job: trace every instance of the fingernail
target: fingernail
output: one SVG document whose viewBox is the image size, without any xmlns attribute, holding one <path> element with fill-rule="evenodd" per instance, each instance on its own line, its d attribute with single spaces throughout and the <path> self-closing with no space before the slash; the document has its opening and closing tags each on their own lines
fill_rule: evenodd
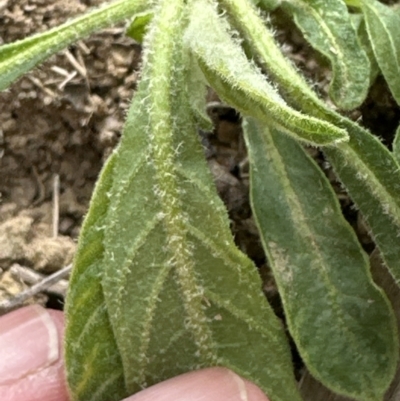
<svg viewBox="0 0 400 401">
<path fill-rule="evenodd" d="M 19 379 L 44 368 L 55 362 L 59 357 L 59 349 L 57 329 L 49 313 L 43 308 L 38 305 L 33 305 L 20 309 L 3 316 L 0 319 L 0 385 L 11 384 Z"/>
<path fill-rule="evenodd" d="M 172 400 L 177 401 L 202 401 L 206 400 L 211 401 L 218 401 L 222 399 L 228 401 L 268 401 L 268 399 L 258 387 L 252 383 L 243 379 L 228 369 L 222 368 L 210 368 L 181 375 L 150 387 L 124 400 L 125 401 L 143 401 L 157 399 L 157 401 L 168 401 Z"/>
</svg>

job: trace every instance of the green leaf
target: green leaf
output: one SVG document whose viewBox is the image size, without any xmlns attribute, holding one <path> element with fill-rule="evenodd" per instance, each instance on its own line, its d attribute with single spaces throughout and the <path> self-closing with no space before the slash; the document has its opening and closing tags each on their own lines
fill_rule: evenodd
<svg viewBox="0 0 400 401">
<path fill-rule="evenodd" d="M 183 0 L 172 2 L 166 0 L 156 9 L 146 38 L 142 79 L 130 109 L 121 143 L 102 174 L 81 237 L 67 303 L 66 360 L 68 383 L 74 401 L 116 400 L 145 387 L 181 373 L 207 366 L 225 366 L 259 385 L 273 401 L 301 401 L 292 370 L 290 351 L 282 325 L 273 313 L 261 291 L 261 282 L 255 267 L 234 245 L 225 208 L 216 193 L 191 116 L 188 96 L 184 89 L 189 75 L 181 62 L 188 59 L 182 43 L 182 31 L 186 22 Z M 102 357 L 106 350 L 115 363 L 110 373 Z"/>
<path fill-rule="evenodd" d="M 346 5 L 342 0 L 290 0 L 283 2 L 283 7 L 293 15 L 296 24 L 302 32 L 306 40 L 317 50 L 330 60 L 332 67 L 332 79 L 329 91 L 330 97 L 339 108 L 349 110 L 356 108 L 365 100 L 369 85 L 370 64 L 365 52 L 358 42 L 356 33 L 352 25 Z"/>
<path fill-rule="evenodd" d="M 126 30 L 126 35 L 130 37 L 139 43 L 142 43 L 146 32 L 150 22 L 153 17 L 153 12 L 145 12 L 135 15 L 128 28 Z"/>
<path fill-rule="evenodd" d="M 331 120 L 336 121 L 339 126 L 347 129 L 351 140 L 346 145 L 335 148 L 325 148 L 324 151 L 336 174 L 349 193 L 352 199 L 358 207 L 371 230 L 372 237 L 379 248 L 383 259 L 398 284 L 400 283 L 400 249 L 397 238 L 400 232 L 400 169 L 391 152 L 375 137 L 355 123 L 345 118 L 340 122 L 338 116 L 332 115 Z"/>
<path fill-rule="evenodd" d="M 281 5 L 281 0 L 250 0 L 251 2 L 259 7 L 264 10 L 269 12 L 274 10 Z"/>
<path fill-rule="evenodd" d="M 400 283 L 400 248 L 398 244 L 398 237 L 400 230 L 400 176 L 399 167 L 393 156 L 385 146 L 380 143 L 378 139 L 354 123 L 346 119 L 342 122 L 342 127 L 347 127 L 350 137 L 349 145 L 323 149 L 336 174 L 345 186 L 351 197 L 361 212 L 371 230 L 372 235 L 381 252 L 382 257 L 396 281 Z"/>
<path fill-rule="evenodd" d="M 128 17 L 145 9 L 147 5 L 145 0 L 119 0 L 112 3 L 106 4 L 83 15 L 75 18 L 55 28 L 14 43 L 4 45 L 0 47 L 0 90 L 4 90 L 13 82 L 21 76 L 52 55 L 65 48 L 70 44 L 88 35 L 97 30 L 111 25 L 123 20 Z"/>
<path fill-rule="evenodd" d="M 214 126 L 206 110 L 207 106 L 207 95 L 208 89 L 207 82 L 194 56 L 188 51 L 187 56 L 189 60 L 188 83 L 189 100 L 194 117 L 201 130 L 208 131 L 212 131 Z"/>
<path fill-rule="evenodd" d="M 280 46 L 276 43 L 272 30 L 266 27 L 265 22 L 259 15 L 258 11 L 254 7 L 250 7 L 247 0 L 220 0 L 220 2 L 229 15 L 231 23 L 240 33 L 253 55 L 253 56 L 273 80 L 279 84 L 279 93 L 285 98 L 288 103 L 292 104 L 295 108 L 300 110 L 305 108 L 316 109 L 314 113 L 323 110 L 319 114 L 319 118 L 325 119 L 325 111 L 326 107 L 311 88 L 307 84 L 304 78 L 298 74 L 295 68 L 292 64 L 282 53 Z"/>
<path fill-rule="evenodd" d="M 369 272 L 368 259 L 358 242 L 355 234 L 342 215 L 340 206 L 329 182 L 315 163 L 296 142 L 278 132 L 259 125 L 250 119 L 245 125 L 245 138 L 249 151 L 252 207 L 282 300 L 289 329 L 304 361 L 312 374 L 326 386 L 340 394 L 356 398 L 361 401 L 376 401 L 381 400 L 395 373 L 398 354 L 397 334 L 394 314 L 385 295 L 373 282 Z"/>
<path fill-rule="evenodd" d="M 332 147 L 324 149 L 338 176 L 349 192 L 353 200 L 359 208 L 371 229 L 372 234 L 385 262 L 396 281 L 400 283 L 400 249 L 397 238 L 400 231 L 400 171 L 394 158 L 387 148 L 382 145 L 379 140 L 357 124 L 333 111 L 326 106 L 309 87 L 304 79 L 282 53 L 275 41 L 272 32 L 266 28 L 263 21 L 254 8 L 249 7 L 245 0 L 220 0 L 255 56 L 277 83 L 281 92 L 289 104 L 315 117 L 327 120 L 347 131 L 350 138 L 348 143 L 338 144 L 336 149 Z"/>
<path fill-rule="evenodd" d="M 370 72 L 369 83 L 371 86 L 380 72 L 379 66 L 377 62 L 367 33 L 365 21 L 362 14 L 351 14 L 352 23 L 357 33 L 358 39 L 368 58 L 370 62 Z"/>
<path fill-rule="evenodd" d="M 69 385 L 71 401 L 119 401 L 129 395 L 125 386 L 121 358 L 119 354 L 105 304 L 101 282 L 104 247 L 103 243 L 105 234 L 104 228 L 106 215 L 110 200 L 107 194 L 112 185 L 115 160 L 115 154 L 109 159 L 102 171 L 93 195 L 90 209 L 82 227 L 77 252 L 75 256 L 74 267 L 70 278 L 65 310 L 66 320 L 65 343 L 65 359 L 67 380 Z"/>
<path fill-rule="evenodd" d="M 367 29 L 369 37 L 376 59 L 385 78 L 396 102 L 400 105 L 400 14 L 389 7 L 375 0 L 363 0 L 361 4 L 365 19 Z"/>
<path fill-rule="evenodd" d="M 398 164 L 399 163 L 400 165 L 400 126 L 399 126 L 396 131 L 392 147 L 393 147 L 393 154 Z"/>
<path fill-rule="evenodd" d="M 395 13 L 399 16 L 400 16 L 400 4 L 393 4 L 392 7 L 392 9 L 394 12 Z"/>
<path fill-rule="evenodd" d="M 360 2 L 362 1 L 360 0 L 344 0 L 347 6 L 358 8 L 362 7 L 361 6 Z"/>
<path fill-rule="evenodd" d="M 273 87 L 253 64 L 249 62 L 239 44 L 232 39 L 227 22 L 223 17 L 219 17 L 214 6 L 205 0 L 198 0 L 192 3 L 192 17 L 184 38 L 188 47 L 194 53 L 205 76 L 211 85 L 223 100 L 244 114 L 256 117 L 268 123 L 278 124 L 284 132 L 304 141 L 316 145 L 328 144 L 342 141 L 347 139 L 346 132 L 326 122 L 304 115 L 289 107 L 287 105 Z"/>
</svg>

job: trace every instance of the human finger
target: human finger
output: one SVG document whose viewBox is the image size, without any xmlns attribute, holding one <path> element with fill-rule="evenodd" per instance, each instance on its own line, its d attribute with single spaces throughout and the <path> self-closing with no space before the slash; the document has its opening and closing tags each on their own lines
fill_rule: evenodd
<svg viewBox="0 0 400 401">
<path fill-rule="evenodd" d="M 0 318 L 0 401 L 68 401 L 67 391 L 64 376 L 64 369 L 62 347 L 62 342 L 64 327 L 64 318 L 62 312 L 58 311 L 45 309 L 38 305 L 31 305 L 12 312 Z"/>
<path fill-rule="evenodd" d="M 124 401 L 222 401 L 268 401 L 268 399 L 260 389 L 254 384 L 249 381 L 242 378 L 233 372 L 225 368 L 217 367 L 190 372 L 159 383 L 123 400 Z"/>
</svg>

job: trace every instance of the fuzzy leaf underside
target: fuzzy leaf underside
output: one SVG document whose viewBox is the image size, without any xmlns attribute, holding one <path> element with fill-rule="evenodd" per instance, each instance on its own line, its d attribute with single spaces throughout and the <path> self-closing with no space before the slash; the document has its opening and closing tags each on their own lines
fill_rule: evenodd
<svg viewBox="0 0 400 401">
<path fill-rule="evenodd" d="M 210 132 L 214 129 L 213 124 L 207 112 L 207 97 L 208 87 L 207 82 L 194 56 L 188 50 L 187 53 L 189 67 L 188 90 L 189 100 L 194 118 L 200 129 Z"/>
<path fill-rule="evenodd" d="M 369 37 L 375 56 L 380 68 L 397 103 L 400 105 L 400 14 L 389 7 L 375 0 L 362 0 L 361 5 L 364 16 Z"/>
<path fill-rule="evenodd" d="M 333 76 L 329 91 L 332 101 L 341 109 L 350 110 L 359 106 L 365 100 L 369 85 L 370 64 L 365 52 L 358 42 L 356 33 L 352 25 L 346 5 L 342 0 L 291 0 L 283 3 L 284 7 L 294 18 L 296 24 L 302 32 L 308 42 L 317 50 L 330 60 Z"/>
<path fill-rule="evenodd" d="M 351 138 L 348 146 L 335 149 L 331 148 L 324 150 L 338 177 L 344 184 L 351 197 L 361 212 L 371 230 L 372 235 L 381 252 L 382 257 L 396 281 L 400 283 L 400 250 L 398 244 L 398 239 L 400 232 L 400 180 L 399 167 L 392 154 L 374 137 L 354 123 L 345 120 L 343 126 L 347 126 Z"/>
<path fill-rule="evenodd" d="M 126 35 L 130 37 L 139 43 L 142 43 L 146 32 L 150 22 L 153 17 L 153 11 L 148 11 L 135 15 L 132 21 L 126 30 Z"/>
<path fill-rule="evenodd" d="M 185 34 L 185 39 L 187 46 L 195 55 L 206 78 L 222 99 L 242 113 L 246 115 L 257 117 L 265 122 L 278 124 L 284 131 L 300 140 L 316 145 L 329 144 L 346 140 L 347 136 L 345 132 L 331 124 L 303 114 L 287 106 L 278 93 L 255 66 L 249 62 L 240 45 L 231 36 L 228 23 L 224 18 L 219 16 L 215 6 L 206 0 L 198 0 L 192 3 L 192 17 Z"/>
<path fill-rule="evenodd" d="M 109 207 L 109 200 L 107 194 L 112 185 L 115 156 L 109 158 L 103 169 L 93 194 L 90 209 L 82 227 L 78 248 L 74 262 L 74 267 L 69 281 L 69 285 L 65 308 L 66 321 L 65 342 L 65 355 L 66 373 L 71 401 L 119 401 L 129 395 L 126 390 L 121 360 L 110 323 L 108 317 L 101 285 L 102 267 L 102 261 L 104 253 L 104 234 L 105 217 Z"/>
<path fill-rule="evenodd" d="M 148 2 L 145 0 L 119 0 L 112 3 L 106 4 L 97 9 L 92 10 L 85 14 L 75 18 L 59 26 L 44 32 L 13 43 L 4 45 L 0 47 L 0 91 L 5 89 L 13 82 L 38 64 L 57 52 L 65 48 L 70 44 L 102 28 L 109 26 L 145 9 Z"/>
<path fill-rule="evenodd" d="M 393 149 L 393 154 L 398 164 L 400 164 L 400 126 L 399 126 L 396 131 L 395 137 L 393 141 L 392 147 Z"/>
<path fill-rule="evenodd" d="M 393 156 L 389 151 L 379 140 L 357 124 L 329 109 L 317 96 L 311 89 L 304 79 L 282 53 L 275 41 L 272 32 L 266 28 L 264 22 L 259 16 L 257 11 L 247 6 L 245 0 L 221 0 L 222 4 L 229 14 L 235 26 L 239 30 L 259 61 L 278 84 L 280 92 L 290 105 L 318 118 L 327 120 L 347 131 L 350 138 L 349 142 L 338 144 L 337 148 L 325 146 L 324 150 L 340 180 L 345 186 L 354 202 L 356 203 L 371 229 L 371 232 L 385 262 L 396 281 L 400 282 L 400 248 L 397 241 L 400 231 L 400 172 L 398 165 Z"/>
<path fill-rule="evenodd" d="M 67 326 L 66 355 L 68 378 L 74 400 L 108 401 L 122 398 L 121 394 L 112 397 L 109 392 L 97 399 L 89 396 L 97 381 L 96 375 L 106 378 L 100 352 L 106 350 L 115 362 L 109 377 L 130 394 L 152 384 L 184 372 L 206 366 L 226 366 L 259 385 L 268 395 L 271 401 L 300 401 L 292 370 L 290 353 L 283 329 L 262 294 L 261 283 L 254 265 L 233 243 L 226 211 L 215 190 L 191 116 L 189 101 L 183 88 L 188 78 L 186 69 L 181 65 L 187 54 L 182 45 L 182 30 L 185 19 L 182 2 L 163 1 L 157 10 L 145 40 L 145 52 L 142 79 L 130 109 L 121 143 L 102 174 L 83 230 L 67 303 Z M 89 304 L 96 294 L 96 306 Z"/>
<path fill-rule="evenodd" d="M 369 273 L 368 259 L 362 250 L 354 233 L 342 215 L 339 203 L 328 181 L 321 170 L 296 142 L 280 133 L 262 126 L 253 120 L 249 120 L 245 126 L 245 137 L 249 152 L 251 171 L 251 195 L 252 207 L 283 303 L 288 326 L 301 355 L 311 373 L 325 385 L 340 394 L 350 396 L 362 401 L 377 401 L 381 399 L 395 372 L 397 361 L 397 337 L 394 314 L 386 297 L 374 284 Z"/>
<path fill-rule="evenodd" d="M 280 47 L 276 42 L 271 29 L 266 27 L 265 22 L 260 16 L 257 10 L 247 4 L 247 0 L 220 0 L 221 5 L 227 12 L 230 18 L 231 23 L 240 33 L 243 38 L 245 43 L 251 50 L 253 56 L 273 80 L 279 84 L 278 88 L 281 95 L 285 98 L 287 102 L 293 105 L 297 109 L 301 109 L 305 102 L 311 107 L 315 108 L 315 104 L 318 104 L 317 110 L 325 108 L 324 104 L 296 70 L 290 61 L 283 55 Z M 321 112 L 319 118 L 324 119 L 326 114 Z"/>
<path fill-rule="evenodd" d="M 357 33 L 357 36 L 361 46 L 364 50 L 369 60 L 370 66 L 369 84 L 371 86 L 380 72 L 380 69 L 375 57 L 372 47 L 371 42 L 370 42 L 366 28 L 365 20 L 362 14 L 350 14 L 352 24 Z"/>
</svg>

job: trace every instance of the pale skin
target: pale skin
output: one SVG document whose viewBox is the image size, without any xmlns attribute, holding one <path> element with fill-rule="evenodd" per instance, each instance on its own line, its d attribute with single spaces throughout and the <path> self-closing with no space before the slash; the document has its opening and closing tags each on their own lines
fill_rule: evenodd
<svg viewBox="0 0 400 401">
<path fill-rule="evenodd" d="M 0 317 L 0 401 L 70 401 L 64 377 L 64 368 L 61 348 L 64 329 L 64 317 L 62 312 L 53 310 L 47 310 L 36 305 L 23 308 Z M 227 369 L 218 367 L 205 369 L 184 374 L 153 386 L 131 396 L 123 401 L 259 401 L 269 401 L 258 387 Z"/>
</svg>

